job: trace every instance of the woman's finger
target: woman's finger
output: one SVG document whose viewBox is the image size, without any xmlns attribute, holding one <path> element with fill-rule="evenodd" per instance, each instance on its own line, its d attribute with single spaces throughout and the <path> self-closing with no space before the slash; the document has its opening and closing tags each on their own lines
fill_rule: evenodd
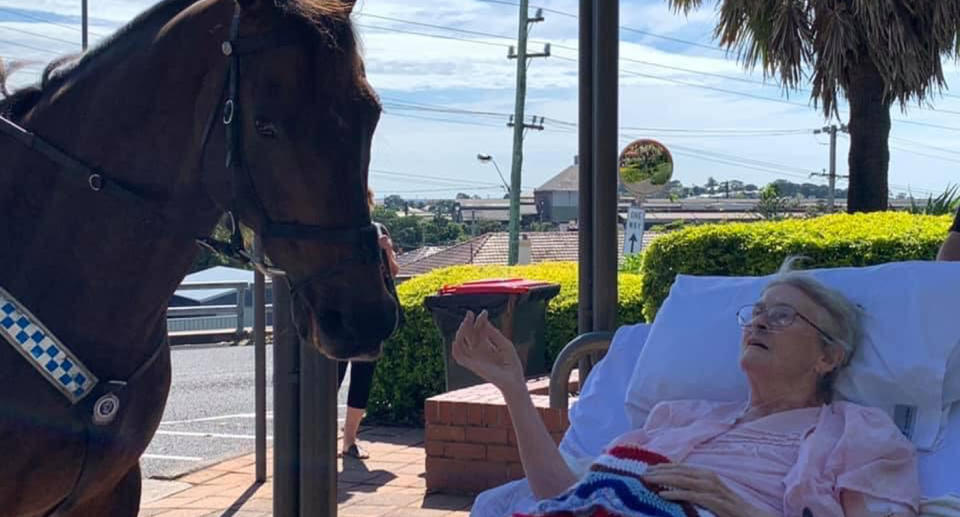
<svg viewBox="0 0 960 517">
<path fill-rule="evenodd" d="M 473 323 L 473 328 L 476 330 L 480 330 L 484 328 L 488 324 L 489 320 L 489 315 L 487 310 L 483 310 L 479 315 L 477 315 Z"/>
<path fill-rule="evenodd" d="M 663 498 L 671 501 L 682 502 L 688 502 L 707 509 L 719 517 L 724 517 L 735 514 L 730 514 L 727 502 L 721 498 L 713 494 L 688 490 L 675 490 L 671 489 L 659 493 L 658 495 Z"/>
<path fill-rule="evenodd" d="M 658 485 L 686 490 L 711 491 L 715 485 L 707 479 L 670 474 L 645 474 L 641 477 L 646 481 Z"/>
<path fill-rule="evenodd" d="M 680 464 L 660 464 L 647 468 L 646 475 L 668 475 L 679 476 L 694 479 L 712 479 L 716 478 L 716 474 L 712 471 L 684 465 Z"/>
<path fill-rule="evenodd" d="M 466 335 L 473 326 L 474 315 L 471 311 L 467 311 L 457 331 L 457 335 Z"/>
</svg>

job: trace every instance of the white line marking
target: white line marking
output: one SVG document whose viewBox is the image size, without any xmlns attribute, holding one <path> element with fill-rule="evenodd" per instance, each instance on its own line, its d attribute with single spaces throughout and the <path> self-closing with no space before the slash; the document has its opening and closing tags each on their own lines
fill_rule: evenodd
<svg viewBox="0 0 960 517">
<path fill-rule="evenodd" d="M 233 419 L 252 419 L 256 417 L 256 413 L 245 413 L 241 414 L 236 414 L 190 419 L 166 421 L 160 423 L 162 425 L 167 425 L 191 423 Z M 272 412 L 267 412 L 266 416 L 269 420 L 273 418 Z"/>
<path fill-rule="evenodd" d="M 144 454 L 140 457 L 150 459 L 170 460 L 173 461 L 200 461 L 204 458 L 199 457 L 185 456 L 164 455 L 154 454 Z"/>
<path fill-rule="evenodd" d="M 256 418 L 256 413 L 243 413 L 241 414 L 235 414 L 189 419 L 164 421 L 159 425 L 169 425 L 184 424 L 213 421 L 235 419 L 252 419 Z M 266 414 L 266 419 L 273 419 L 273 412 L 271 411 Z M 347 406 L 345 405 L 338 405 L 338 410 L 345 410 Z"/>
<path fill-rule="evenodd" d="M 255 435 L 235 434 L 224 434 L 200 432 L 174 431 L 159 430 L 154 434 L 159 435 L 181 436 L 192 437 L 217 438 L 255 440 L 256 436 Z M 266 435 L 268 440 L 272 440 L 274 438 L 270 435 Z"/>
</svg>

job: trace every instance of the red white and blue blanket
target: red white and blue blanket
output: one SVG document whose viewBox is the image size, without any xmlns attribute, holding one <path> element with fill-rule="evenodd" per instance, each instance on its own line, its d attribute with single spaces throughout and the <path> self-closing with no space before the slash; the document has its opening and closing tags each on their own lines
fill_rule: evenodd
<svg viewBox="0 0 960 517">
<path fill-rule="evenodd" d="M 621 445 L 607 451 L 593 463 L 589 473 L 575 485 L 556 498 L 541 501 L 533 512 L 525 514 L 517 513 L 513 517 L 697 517 L 701 514 L 689 503 L 679 503 L 667 500 L 658 495 L 662 487 L 645 482 L 642 477 L 648 466 L 669 462 L 669 458 L 641 448 Z"/>
</svg>

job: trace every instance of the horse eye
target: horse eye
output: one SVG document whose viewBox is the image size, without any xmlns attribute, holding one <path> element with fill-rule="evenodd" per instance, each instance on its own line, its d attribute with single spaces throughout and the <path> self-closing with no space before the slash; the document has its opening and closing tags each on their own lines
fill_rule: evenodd
<svg viewBox="0 0 960 517">
<path fill-rule="evenodd" d="M 264 137 L 269 138 L 276 138 L 278 135 L 278 131 L 275 125 L 268 121 L 261 119 L 256 119 L 255 122 L 255 128 L 258 134 Z"/>
</svg>

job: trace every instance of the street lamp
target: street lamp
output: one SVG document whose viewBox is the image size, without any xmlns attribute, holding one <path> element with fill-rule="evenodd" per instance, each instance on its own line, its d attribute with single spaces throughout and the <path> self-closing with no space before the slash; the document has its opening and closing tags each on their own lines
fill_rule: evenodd
<svg viewBox="0 0 960 517">
<path fill-rule="evenodd" d="M 479 161 L 482 163 L 492 163 L 496 169 L 505 189 L 508 194 L 510 193 L 510 188 L 505 180 L 499 167 L 496 161 L 492 156 L 488 154 L 483 154 L 481 153 L 477 155 L 478 162 Z"/>
</svg>

